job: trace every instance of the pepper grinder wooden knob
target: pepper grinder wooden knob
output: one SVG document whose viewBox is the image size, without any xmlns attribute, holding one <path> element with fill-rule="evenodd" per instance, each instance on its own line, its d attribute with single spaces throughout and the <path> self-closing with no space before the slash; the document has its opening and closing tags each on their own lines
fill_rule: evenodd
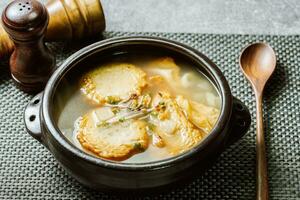
<svg viewBox="0 0 300 200">
<path fill-rule="evenodd" d="M 2 15 L 3 26 L 6 31 L 14 43 L 15 48 L 10 58 L 10 69 L 13 80 L 20 88 L 26 92 L 37 92 L 43 89 L 55 67 L 55 59 L 54 57 L 46 46 L 43 40 L 49 19 L 48 13 L 45 7 L 39 2 L 35 0 L 15 0 L 7 6 Z"/>
</svg>

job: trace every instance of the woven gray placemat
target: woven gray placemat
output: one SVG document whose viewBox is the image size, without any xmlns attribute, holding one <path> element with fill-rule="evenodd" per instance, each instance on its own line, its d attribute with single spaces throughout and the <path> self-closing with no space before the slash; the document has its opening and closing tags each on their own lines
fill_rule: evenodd
<svg viewBox="0 0 300 200">
<path fill-rule="evenodd" d="M 187 44 L 201 51 L 213 60 L 224 73 L 230 84 L 233 94 L 244 102 L 250 109 L 254 120 L 255 108 L 253 94 L 248 83 L 246 82 L 238 68 L 238 56 L 241 49 L 250 42 L 259 41 L 267 41 L 274 47 L 278 58 L 278 63 L 276 71 L 265 93 L 265 122 L 269 172 L 270 194 L 271 199 L 286 199 L 293 200 L 300 199 L 300 89 L 300 36 L 294 36 L 216 35 L 202 34 L 128 33 L 104 33 L 106 38 L 133 35 L 147 35 L 164 37 Z M 117 199 L 118 197 L 93 191 L 82 186 L 67 174 L 57 163 L 51 154 L 40 144 L 25 132 L 23 121 L 23 108 L 32 97 L 16 89 L 9 78 L 6 65 L 2 63 L 0 70 L 0 199 Z M 231 199 L 238 200 L 255 198 L 255 122 L 253 121 L 250 130 L 243 139 L 223 153 L 214 165 L 201 176 L 197 177 L 194 181 L 182 188 L 170 190 L 163 194 L 145 197 L 149 199 Z M 84 44 L 74 45 L 63 43 L 50 46 L 57 54 L 58 63 L 62 62 L 67 56 Z"/>
</svg>

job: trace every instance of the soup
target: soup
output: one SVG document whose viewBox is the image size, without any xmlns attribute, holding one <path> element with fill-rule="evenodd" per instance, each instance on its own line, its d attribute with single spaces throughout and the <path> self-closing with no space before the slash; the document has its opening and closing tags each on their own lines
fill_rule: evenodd
<svg viewBox="0 0 300 200">
<path fill-rule="evenodd" d="M 59 105 L 57 121 L 59 128 L 69 141 L 84 151 L 100 158 L 129 163 L 142 163 L 165 159 L 185 152 L 197 145 L 211 132 L 219 116 L 221 100 L 219 95 L 213 84 L 209 81 L 207 77 L 183 60 L 165 56 L 151 56 L 124 54 L 97 61 L 97 65 L 88 67 L 90 69 L 79 76 L 70 78 L 62 87 L 57 99 Z"/>
</svg>

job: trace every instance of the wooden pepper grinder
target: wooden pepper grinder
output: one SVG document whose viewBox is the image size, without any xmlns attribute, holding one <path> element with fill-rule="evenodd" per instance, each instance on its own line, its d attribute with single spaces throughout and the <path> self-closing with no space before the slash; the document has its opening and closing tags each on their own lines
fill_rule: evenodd
<svg viewBox="0 0 300 200">
<path fill-rule="evenodd" d="M 87 38 L 94 36 L 100 36 L 105 28 L 105 18 L 101 4 L 100 0 L 48 0 L 45 5 L 49 14 L 49 22 L 45 38 L 46 41 L 61 41 L 72 40 L 76 41 L 80 39 Z M 0 23 L 0 60 L 3 60 L 9 56 L 13 51 L 14 47 L 13 42 L 9 38 L 7 34 Z"/>
<path fill-rule="evenodd" d="M 48 13 L 45 7 L 39 2 L 35 0 L 15 0 L 9 4 L 3 12 L 2 16 L 2 20 L 4 28 L 14 43 L 15 48 L 10 58 L 10 68 L 12 77 L 15 82 L 23 91 L 32 93 L 42 90 L 47 82 L 55 67 L 55 59 L 49 50 L 45 45 L 43 40 L 49 19 Z"/>
</svg>

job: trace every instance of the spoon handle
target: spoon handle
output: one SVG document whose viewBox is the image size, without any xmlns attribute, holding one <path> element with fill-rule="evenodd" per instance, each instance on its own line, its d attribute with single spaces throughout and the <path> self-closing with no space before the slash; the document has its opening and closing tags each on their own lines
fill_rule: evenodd
<svg viewBox="0 0 300 200">
<path fill-rule="evenodd" d="M 257 123 L 256 148 L 257 156 L 256 160 L 257 172 L 257 200 L 267 200 L 268 198 L 268 186 L 267 167 L 266 150 L 264 136 L 263 120 L 262 107 L 262 92 L 257 92 L 256 95 L 256 115 Z"/>
</svg>

